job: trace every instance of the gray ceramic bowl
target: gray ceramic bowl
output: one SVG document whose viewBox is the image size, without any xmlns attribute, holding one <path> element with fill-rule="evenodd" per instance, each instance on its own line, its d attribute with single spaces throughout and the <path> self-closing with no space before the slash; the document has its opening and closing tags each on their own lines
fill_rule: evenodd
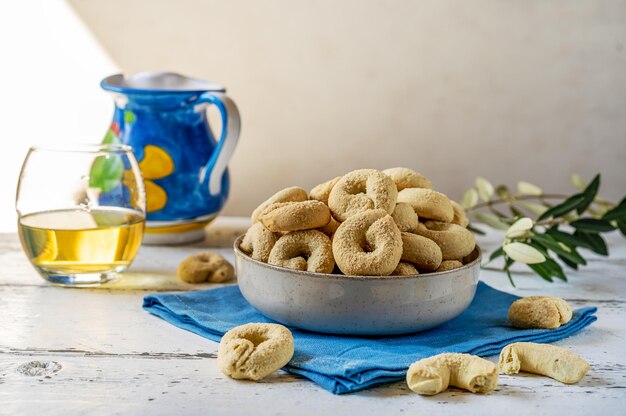
<svg viewBox="0 0 626 416">
<path fill-rule="evenodd" d="M 240 289 L 247 301 L 264 315 L 283 324 L 317 332 L 357 335 L 384 335 L 408 333 L 425 330 L 449 321 L 463 312 L 474 298 L 480 269 L 481 250 L 477 247 L 471 255 L 472 261 L 460 268 L 451 271 L 411 276 L 352 276 L 306 272 L 275 266 L 254 260 L 239 249 L 242 236 L 234 242 L 237 275 Z"/>
</svg>

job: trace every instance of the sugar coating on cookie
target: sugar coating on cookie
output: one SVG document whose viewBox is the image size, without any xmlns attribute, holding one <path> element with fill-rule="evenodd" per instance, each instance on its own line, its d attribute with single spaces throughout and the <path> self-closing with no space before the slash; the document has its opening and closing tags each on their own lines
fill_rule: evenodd
<svg viewBox="0 0 626 416">
<path fill-rule="evenodd" d="M 402 232 L 401 236 L 402 240 L 403 248 L 401 259 L 404 261 L 414 264 L 419 270 L 433 272 L 440 266 L 442 259 L 442 252 L 438 245 L 433 241 L 423 236 L 405 232 Z"/>
<path fill-rule="evenodd" d="M 258 206 L 253 212 L 251 216 L 252 223 L 256 223 L 261 212 L 268 206 L 274 203 L 285 202 L 293 202 L 306 201 L 308 198 L 307 192 L 301 187 L 294 186 L 294 187 L 285 188 L 277 192 Z"/>
<path fill-rule="evenodd" d="M 457 260 L 443 260 L 440 265 L 437 269 L 436 272 L 440 272 L 452 270 L 459 268 L 463 266 L 463 263 Z"/>
<path fill-rule="evenodd" d="M 359 169 L 351 172 L 342 177 L 334 186 L 331 191 L 328 200 L 328 205 L 332 212 L 333 217 L 341 223 L 353 215 L 369 210 L 376 209 L 381 209 L 391 214 L 396 206 L 397 194 L 397 189 L 395 184 L 390 177 L 380 171 L 372 169 Z"/>
<path fill-rule="evenodd" d="M 414 265 L 408 262 L 400 261 L 400 262 L 396 268 L 391 274 L 391 275 L 400 276 L 419 275 L 419 272 Z"/>
<path fill-rule="evenodd" d="M 429 219 L 445 222 L 451 222 L 454 217 L 454 209 L 447 196 L 431 189 L 417 188 L 406 188 L 399 192 L 397 202 L 411 205 L 419 217 Z"/>
<path fill-rule="evenodd" d="M 383 173 L 389 176 L 393 180 L 397 187 L 398 191 L 407 188 L 423 188 L 432 189 L 432 182 L 428 178 L 416 171 L 405 167 L 396 167 L 383 170 Z"/>
<path fill-rule="evenodd" d="M 330 222 L 331 216 L 329 208 L 324 203 L 314 200 L 305 200 L 307 201 L 294 202 L 274 203 L 266 207 L 261 213 L 258 218 L 270 231 L 279 232 L 285 232 L 312 229 L 325 226 Z"/>
<path fill-rule="evenodd" d="M 508 319 L 513 326 L 521 328 L 534 328 L 555 329 L 570 321 L 572 317 L 572 310 L 565 300 L 557 297 L 541 296 L 529 296 L 517 300 L 511 304 L 508 314 Z"/>
<path fill-rule="evenodd" d="M 470 231 L 460 225 L 435 221 L 428 221 L 425 223 L 420 223 L 414 232 L 432 240 L 441 248 L 443 260 L 457 260 L 470 254 L 474 249 L 476 244 L 474 234 Z"/>
<path fill-rule="evenodd" d="M 276 234 L 269 230 L 260 222 L 255 222 L 247 231 L 240 245 L 240 249 L 254 259 L 263 262 L 267 262 L 271 251 L 278 238 Z"/>
<path fill-rule="evenodd" d="M 313 188 L 312 189 L 309 195 L 310 199 L 321 201 L 327 204 L 329 196 L 332 189 L 335 185 L 335 184 L 343 177 L 339 176 L 328 181 L 318 185 Z"/>
<path fill-rule="evenodd" d="M 400 232 L 390 215 L 385 210 L 369 210 L 352 216 L 340 225 L 335 234 L 332 243 L 333 253 L 338 266 L 343 273 L 349 275 L 389 275 L 396 269 L 402 254 L 402 240 Z"/>
<path fill-rule="evenodd" d="M 316 230 L 307 230 L 288 233 L 280 237 L 272 249 L 268 261 L 269 264 L 285 267 L 297 270 L 321 273 L 332 273 L 335 263 L 330 238 L 321 232 Z"/>
<path fill-rule="evenodd" d="M 406 232 L 410 232 L 415 229 L 418 225 L 419 220 L 417 215 L 411 205 L 404 203 L 398 203 L 395 208 L 392 214 L 392 217 L 396 223 L 400 231 Z"/>
</svg>

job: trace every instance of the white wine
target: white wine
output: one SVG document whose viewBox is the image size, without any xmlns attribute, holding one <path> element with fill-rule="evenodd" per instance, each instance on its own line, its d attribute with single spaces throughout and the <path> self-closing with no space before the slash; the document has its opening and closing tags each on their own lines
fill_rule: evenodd
<svg viewBox="0 0 626 416">
<path fill-rule="evenodd" d="M 20 238 L 25 251 L 32 263 L 40 272 L 58 274 L 73 274 L 119 272 L 125 270 L 133 260 L 142 242 L 145 219 L 144 213 L 130 209 L 110 208 L 104 209 L 79 210 L 75 209 L 46 211 L 29 214 L 21 217 L 18 224 Z"/>
</svg>

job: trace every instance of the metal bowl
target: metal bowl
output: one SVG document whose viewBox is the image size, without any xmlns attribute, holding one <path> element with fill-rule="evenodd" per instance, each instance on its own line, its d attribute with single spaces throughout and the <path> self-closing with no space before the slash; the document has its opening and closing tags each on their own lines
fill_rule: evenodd
<svg viewBox="0 0 626 416">
<path fill-rule="evenodd" d="M 353 276 L 307 272 L 271 265 L 253 259 L 239 249 L 243 235 L 234 242 L 237 277 L 241 293 L 250 304 L 267 317 L 286 325 L 323 333 L 358 335 L 386 335 L 416 332 L 436 327 L 458 316 L 469 306 L 475 295 L 480 270 L 481 250 L 477 245 L 469 257 L 471 261 L 463 267 L 449 271 L 409 276 Z"/>
</svg>

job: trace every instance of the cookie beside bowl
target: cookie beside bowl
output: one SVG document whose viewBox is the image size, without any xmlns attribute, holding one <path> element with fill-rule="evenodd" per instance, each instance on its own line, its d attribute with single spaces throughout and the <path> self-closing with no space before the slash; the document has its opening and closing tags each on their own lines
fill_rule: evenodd
<svg viewBox="0 0 626 416">
<path fill-rule="evenodd" d="M 235 264 L 241 293 L 250 304 L 267 317 L 283 324 L 317 332 L 348 335 L 389 335 L 409 333 L 429 329 L 447 322 L 462 313 L 470 304 L 474 297 L 479 277 L 481 251 L 477 245 L 469 257 L 469 262 L 462 267 L 447 271 L 409 276 L 355 276 L 306 272 L 272 265 L 255 260 L 241 250 L 242 235 L 234 242 Z"/>
</svg>

